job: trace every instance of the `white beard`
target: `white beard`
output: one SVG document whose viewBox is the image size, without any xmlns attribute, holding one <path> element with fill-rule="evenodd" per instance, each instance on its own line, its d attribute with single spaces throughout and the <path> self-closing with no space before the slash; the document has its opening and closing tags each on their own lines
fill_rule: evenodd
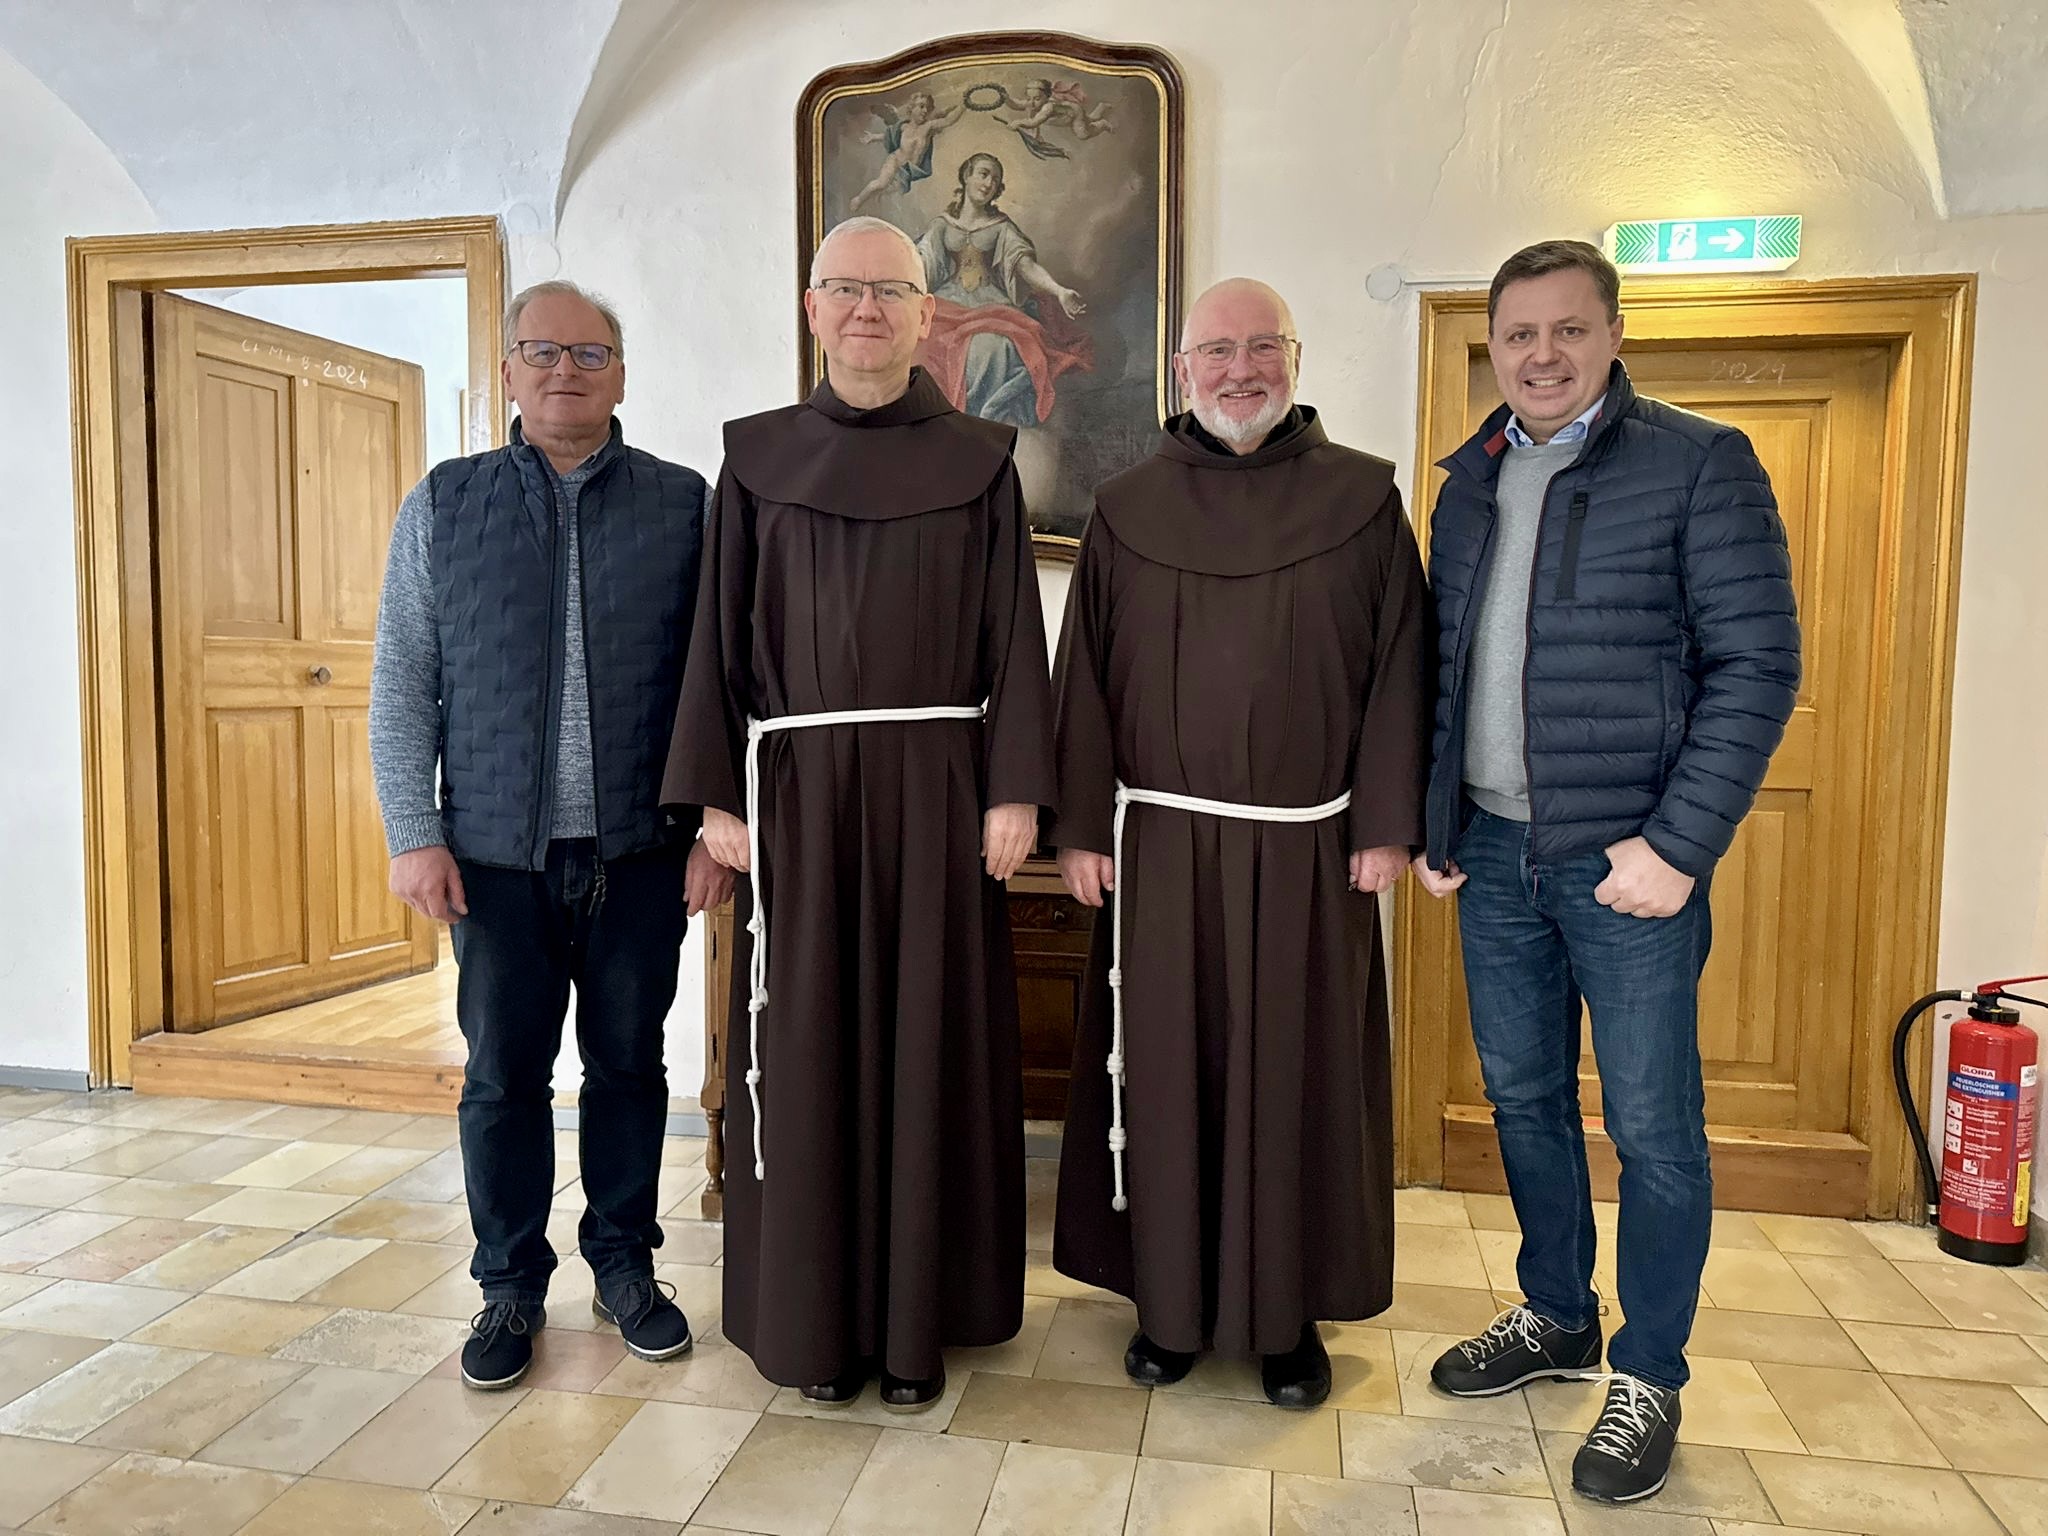
<svg viewBox="0 0 2048 1536">
<path fill-rule="evenodd" d="M 1283 394 L 1270 394 L 1266 404 L 1248 418 L 1234 418 L 1216 410 L 1216 401 L 1197 398 L 1191 409 L 1200 425 L 1218 439 L 1234 447 L 1259 444 L 1286 415 L 1293 405 L 1292 392 L 1291 388 Z"/>
</svg>

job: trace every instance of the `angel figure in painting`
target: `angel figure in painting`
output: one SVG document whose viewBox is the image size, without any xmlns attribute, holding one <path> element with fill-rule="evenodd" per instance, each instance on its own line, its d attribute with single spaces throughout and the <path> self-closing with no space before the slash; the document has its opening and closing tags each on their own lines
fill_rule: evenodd
<svg viewBox="0 0 2048 1536">
<path fill-rule="evenodd" d="M 957 121 L 966 109 L 963 101 L 942 114 L 937 111 L 935 97 L 928 91 L 919 91 L 911 97 L 901 117 L 888 103 L 877 103 L 872 110 L 883 126 L 881 131 L 862 134 L 863 143 L 882 143 L 888 152 L 875 177 L 850 200 L 849 208 L 857 213 L 865 203 L 894 184 L 898 193 L 907 193 L 915 181 L 930 177 L 933 147 L 939 134 Z"/>
<path fill-rule="evenodd" d="M 1058 377 L 1071 369 L 1092 370 L 1095 358 L 1089 337 L 1070 323 L 1087 312 L 1081 294 L 1056 280 L 1038 260 L 1036 247 L 998 203 L 1005 186 L 1002 162 L 994 155 L 978 152 L 961 164 L 955 197 L 919 240 L 928 288 L 937 300 L 936 315 L 919 357 L 951 404 L 968 414 L 1020 427 L 1040 426 L 1053 412 Z"/>
<path fill-rule="evenodd" d="M 994 118 L 999 125 L 1016 130 L 1025 147 L 1038 158 L 1071 158 L 1044 136 L 1049 126 L 1060 125 L 1069 128 L 1077 139 L 1084 140 L 1115 129 L 1108 117 L 1113 104 L 1105 102 L 1089 105 L 1084 89 L 1072 81 L 1056 83 L 1040 77 L 1027 83 L 1022 101 L 1005 91 L 1005 106 L 1021 115 L 1012 119 Z"/>
</svg>

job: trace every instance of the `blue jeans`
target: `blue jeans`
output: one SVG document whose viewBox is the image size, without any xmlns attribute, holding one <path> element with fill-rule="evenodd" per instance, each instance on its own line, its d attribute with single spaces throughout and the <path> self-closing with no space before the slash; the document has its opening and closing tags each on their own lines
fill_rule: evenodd
<svg viewBox="0 0 2048 1536">
<path fill-rule="evenodd" d="M 1644 919 L 1615 913 L 1593 899 L 1610 863 L 1600 850 L 1548 862 L 1531 861 L 1529 826 L 1475 809 L 1452 854 L 1468 878 L 1458 895 L 1462 948 L 1474 1036 L 1522 1240 L 1517 1275 L 1530 1308 L 1568 1329 L 1583 1329 L 1598 1318 L 1592 1282 L 1596 1240 L 1579 1101 L 1582 999 L 1590 1011 L 1607 1130 L 1620 1158 L 1618 1280 L 1625 1325 L 1608 1346 L 1610 1368 L 1671 1389 L 1689 1379 L 1685 1356 L 1709 1242 L 1712 1192 L 1697 1034 L 1697 984 L 1712 938 L 1707 885 L 1700 881 L 1684 909 L 1667 919 Z"/>
</svg>

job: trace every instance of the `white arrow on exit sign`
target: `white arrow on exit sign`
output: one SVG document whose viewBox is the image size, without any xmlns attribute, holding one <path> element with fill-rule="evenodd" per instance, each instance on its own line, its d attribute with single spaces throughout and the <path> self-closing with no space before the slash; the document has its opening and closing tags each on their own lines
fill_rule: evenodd
<svg viewBox="0 0 2048 1536">
<path fill-rule="evenodd" d="M 1710 246 L 1731 255 L 1740 252 L 1747 242 L 1744 234 L 1740 230 L 1730 229 L 1721 234 L 1710 237 L 1706 243 Z"/>
</svg>

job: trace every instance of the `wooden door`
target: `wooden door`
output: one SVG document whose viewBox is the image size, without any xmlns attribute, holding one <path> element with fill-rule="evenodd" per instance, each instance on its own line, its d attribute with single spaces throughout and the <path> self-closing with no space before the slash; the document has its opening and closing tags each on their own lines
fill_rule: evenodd
<svg viewBox="0 0 2048 1536">
<path fill-rule="evenodd" d="M 1623 355 L 1638 390 L 1742 428 L 1771 476 L 1786 525 L 1804 637 L 1805 668 L 1797 708 L 1753 810 L 1712 879 L 1713 949 L 1701 986 L 1700 1039 L 1718 1204 L 1738 1208 L 1861 1216 L 1869 1199 L 1870 1157 L 1851 1087 L 1865 1021 L 1840 1004 L 1856 990 L 1863 883 L 1872 877 L 1859 855 L 1871 817 L 1886 814 L 1866 773 L 1879 610 L 1897 599 L 1880 582 L 1880 510 L 1886 503 L 1888 408 L 1898 354 L 1893 345 L 1854 340 L 1731 339 L 1686 333 L 1628 344 Z M 1453 907 L 1409 894 L 1411 1015 L 1435 1015 L 1417 1048 L 1442 1051 L 1438 1103 L 1409 1101 L 1408 1136 L 1441 1135 L 1440 1174 L 1446 1188 L 1504 1190 L 1505 1182 L 1467 1018 Z M 1437 394 L 1432 461 L 1451 451 L 1501 401 L 1485 350 L 1483 311 L 1467 326 Z M 1617 1164 L 1599 1124 L 1601 1093 L 1588 1033 L 1580 1077 L 1596 1183 L 1611 1199 Z"/>
<path fill-rule="evenodd" d="M 423 380 L 419 367 L 166 295 L 151 297 L 166 856 L 172 1029 L 202 1029 L 433 967 L 438 949 L 434 925 L 409 911 L 387 891 L 387 861 L 367 749 L 369 684 L 381 574 L 399 499 L 423 471 Z"/>
</svg>

